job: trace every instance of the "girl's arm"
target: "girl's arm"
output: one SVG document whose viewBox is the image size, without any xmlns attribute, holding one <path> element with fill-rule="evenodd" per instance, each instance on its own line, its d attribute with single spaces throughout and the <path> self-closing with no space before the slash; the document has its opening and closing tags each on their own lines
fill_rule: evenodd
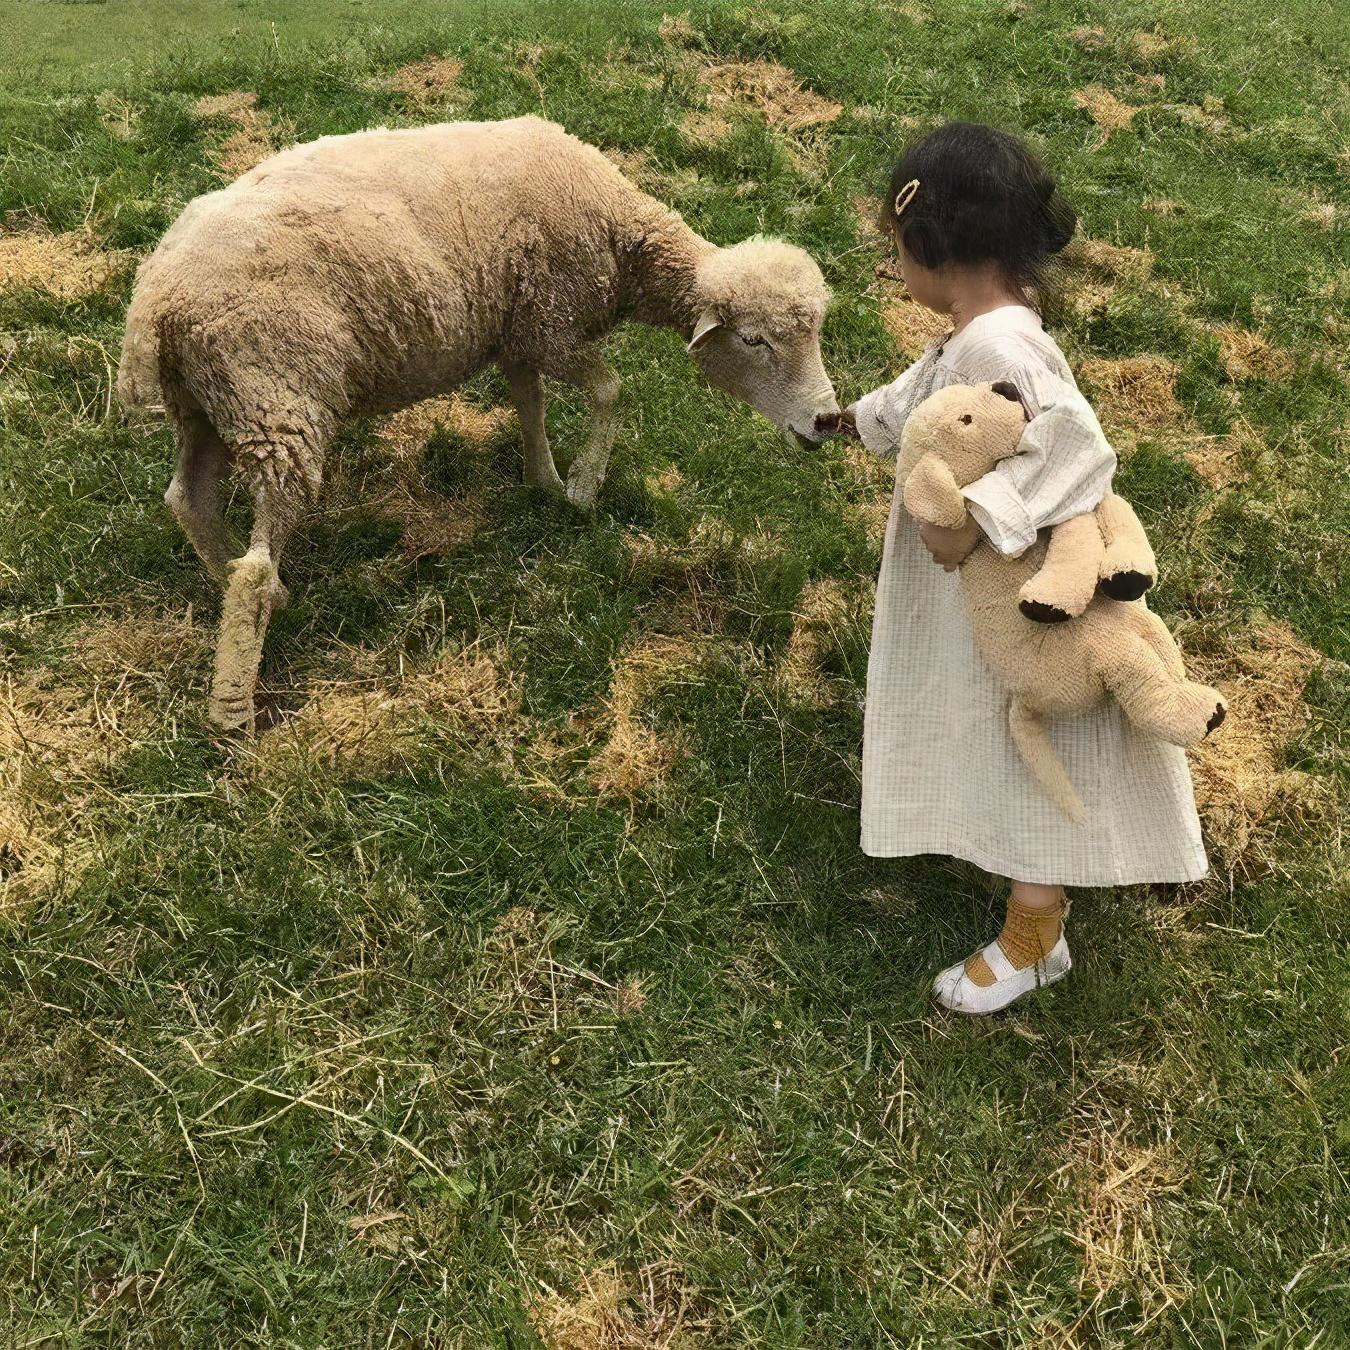
<svg viewBox="0 0 1350 1350">
<path fill-rule="evenodd" d="M 852 419 L 852 428 L 867 449 L 882 458 L 892 457 L 897 453 L 904 424 L 916 401 L 916 393 L 919 386 L 916 375 L 923 359 L 907 370 L 896 380 L 865 395 L 843 412 L 843 419 Z"/>
<path fill-rule="evenodd" d="M 1001 461 L 995 469 L 963 489 L 971 514 L 995 549 L 1006 557 L 1017 557 L 1034 543 L 1038 531 L 1094 509 L 1109 490 L 1117 459 L 1090 405 L 1072 385 L 1059 381 L 1027 380 L 1018 383 L 1041 411 L 1026 427 L 1017 454 Z"/>
</svg>

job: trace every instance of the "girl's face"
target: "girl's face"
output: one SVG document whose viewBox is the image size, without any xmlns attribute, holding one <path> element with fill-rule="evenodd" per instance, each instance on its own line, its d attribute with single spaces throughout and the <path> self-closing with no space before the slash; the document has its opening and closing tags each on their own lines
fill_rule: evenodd
<svg viewBox="0 0 1350 1350">
<path fill-rule="evenodd" d="M 922 266 L 906 249 L 897 238 L 897 250 L 899 257 L 901 274 L 908 291 L 917 302 L 939 313 L 951 313 L 951 297 L 942 272 Z"/>
</svg>

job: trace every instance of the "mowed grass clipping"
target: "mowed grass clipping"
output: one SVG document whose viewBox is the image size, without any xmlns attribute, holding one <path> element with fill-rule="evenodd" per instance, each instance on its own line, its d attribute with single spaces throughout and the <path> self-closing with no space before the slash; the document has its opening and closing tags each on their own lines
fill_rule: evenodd
<svg viewBox="0 0 1350 1350">
<path fill-rule="evenodd" d="M 1333 1346 L 1349 1341 L 1346 746 L 1350 717 L 1345 468 L 1350 453 L 1347 32 L 1335 6 L 1048 3 L 594 6 L 287 3 L 268 11 L 116 0 L 5 8 L 15 57 L 0 82 L 0 1044 L 0 1341 L 9 1346 L 495 1346 L 558 1350 L 948 1346 Z M 134 267 L 188 202 L 293 141 L 365 127 L 528 113 L 559 119 L 719 243 L 770 231 L 812 249 L 835 292 L 824 351 L 845 400 L 893 376 L 942 329 L 905 293 L 878 222 L 881 187 L 904 139 L 950 116 L 993 120 L 1029 135 L 1055 165 L 1083 220 L 1048 313 L 1121 455 L 1119 482 L 1152 533 L 1163 575 L 1153 601 L 1232 714 L 1193 762 L 1214 872 L 1203 884 L 1075 895 L 1073 979 L 995 1021 L 956 1023 L 926 1003 L 930 973 L 987 939 L 999 921 L 1001 885 L 949 859 L 870 862 L 857 849 L 858 774 L 872 595 L 891 471 L 854 447 L 788 448 L 764 422 L 698 383 L 676 336 L 628 329 L 608 344 L 624 380 L 624 426 L 597 515 L 589 521 L 520 485 L 520 435 L 499 376 L 343 434 L 322 505 L 303 525 L 283 566 L 293 599 L 270 632 L 256 740 L 221 743 L 203 721 L 217 598 L 160 502 L 173 454 L 163 423 L 119 414 L 111 390 Z M 576 447 L 582 408 L 560 389 L 549 416 L 560 460 Z"/>
</svg>

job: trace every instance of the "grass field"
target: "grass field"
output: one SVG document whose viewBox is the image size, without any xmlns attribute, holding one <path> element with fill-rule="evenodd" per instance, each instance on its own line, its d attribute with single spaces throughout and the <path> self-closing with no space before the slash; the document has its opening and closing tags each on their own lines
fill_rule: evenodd
<svg viewBox="0 0 1350 1350">
<path fill-rule="evenodd" d="M 1347 464 L 1350 447 L 1350 19 L 1343 5 L 1054 0 L 662 6 L 643 4 L 8 3 L 0 5 L 12 57 L 0 82 L 0 1342 L 8 1346 L 657 1347 L 1334 1346 L 1350 1345 L 1350 1109 L 1346 742 L 1350 727 Z M 1012 1014 L 972 1024 L 937 1015 L 925 999 L 930 973 L 991 935 L 1002 905 L 998 883 L 947 859 L 869 862 L 856 847 L 863 672 L 889 471 L 840 446 L 790 451 L 766 423 L 700 386 L 675 337 L 630 328 L 611 344 L 625 382 L 625 425 L 595 520 L 518 487 L 519 439 L 495 377 L 387 424 L 351 427 L 324 504 L 288 554 L 292 603 L 273 624 L 263 682 L 272 725 L 251 745 L 218 742 L 203 721 L 215 596 L 160 502 L 173 455 L 162 423 L 124 420 L 110 396 L 133 267 L 188 201 L 287 141 L 368 126 L 533 112 L 563 121 L 719 243 L 767 229 L 811 248 L 836 292 L 824 349 L 843 399 L 888 379 L 922 343 L 922 318 L 890 275 L 869 207 L 906 135 L 951 115 L 993 120 L 1030 134 L 1062 174 L 1087 234 L 1067 267 L 1054 323 L 1122 454 L 1119 481 L 1154 535 L 1164 576 L 1156 600 L 1202 673 L 1230 693 L 1232 718 L 1194 763 L 1215 869 L 1204 884 L 1075 896 L 1075 977 Z M 561 455 L 575 442 L 580 408 L 561 392 L 554 421 Z"/>
</svg>

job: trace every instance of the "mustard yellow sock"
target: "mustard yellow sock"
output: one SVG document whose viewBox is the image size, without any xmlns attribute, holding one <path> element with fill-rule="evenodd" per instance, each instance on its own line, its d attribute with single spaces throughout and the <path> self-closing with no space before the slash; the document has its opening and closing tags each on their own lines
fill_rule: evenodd
<svg viewBox="0 0 1350 1350">
<path fill-rule="evenodd" d="M 1041 908 L 1029 907 L 1010 897 L 1007 906 L 1005 922 L 997 940 L 1009 962 L 1017 969 L 1024 969 L 1049 954 L 1060 938 L 1068 902 L 1062 898 L 1056 906 Z M 977 952 L 965 962 L 965 974 L 977 987 L 990 987 L 997 981 L 982 954 Z"/>
</svg>

